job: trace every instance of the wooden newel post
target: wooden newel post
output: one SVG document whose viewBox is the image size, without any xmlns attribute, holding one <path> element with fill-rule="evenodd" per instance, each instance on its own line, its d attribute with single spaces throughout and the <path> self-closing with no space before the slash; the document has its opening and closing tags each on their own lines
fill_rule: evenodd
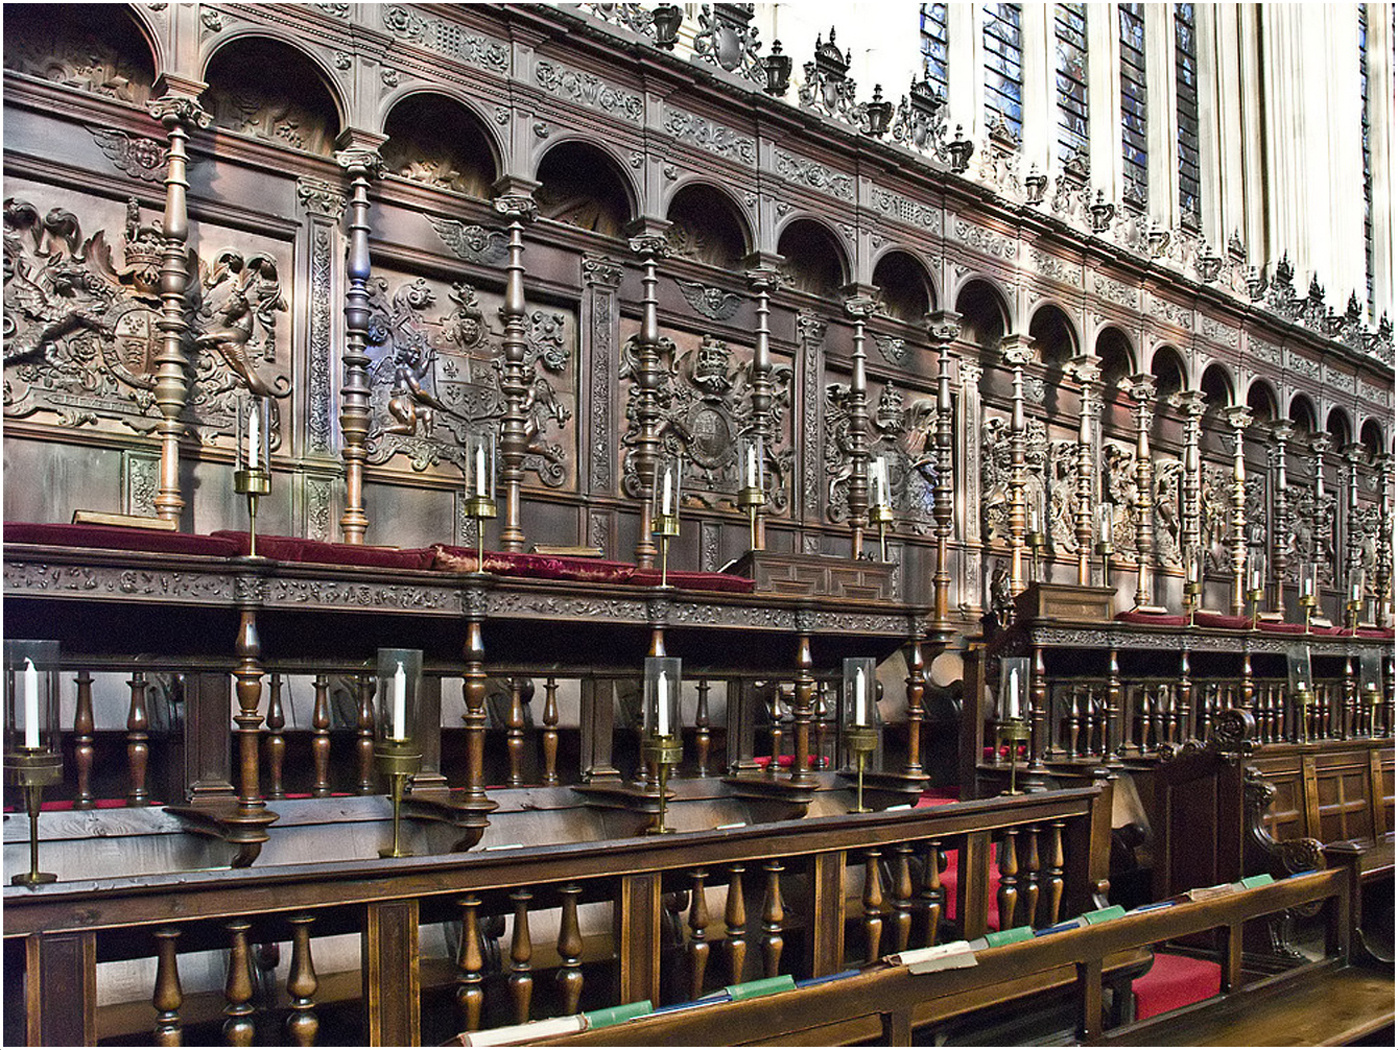
<svg viewBox="0 0 1398 1050">
<path fill-rule="evenodd" d="M 521 522 L 521 491 L 528 440 L 526 431 L 525 402 L 529 392 L 531 367 L 527 364 L 526 307 L 524 292 L 523 226 L 537 216 L 537 205 L 529 194 L 513 192 L 496 196 L 495 210 L 507 219 L 509 236 L 506 283 L 501 315 L 504 328 L 502 339 L 502 363 L 499 380 L 504 406 L 499 443 L 500 472 L 505 494 L 505 510 L 501 531 L 501 546 L 504 551 L 518 553 L 525 549 L 525 537 Z"/>
</svg>

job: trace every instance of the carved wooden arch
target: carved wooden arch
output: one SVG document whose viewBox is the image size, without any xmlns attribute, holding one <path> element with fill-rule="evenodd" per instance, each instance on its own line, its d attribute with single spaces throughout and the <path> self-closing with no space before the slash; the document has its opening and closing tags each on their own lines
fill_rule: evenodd
<svg viewBox="0 0 1398 1050">
<path fill-rule="evenodd" d="M 1275 384 L 1271 379 L 1251 372 L 1242 375 L 1246 380 L 1245 404 L 1252 408 L 1254 404 L 1254 391 L 1260 391 L 1267 399 L 1270 416 L 1263 415 L 1257 408 L 1253 408 L 1253 422 L 1260 422 L 1279 419 L 1282 402 Z"/>
<path fill-rule="evenodd" d="M 926 261 L 922 252 L 908 244 L 900 242 L 892 242 L 885 245 L 876 251 L 870 260 L 870 282 L 873 283 L 873 276 L 877 271 L 879 264 L 891 255 L 900 254 L 908 257 L 921 276 L 929 304 L 928 311 L 938 311 L 943 301 L 940 286 L 933 268 Z"/>
<path fill-rule="evenodd" d="M 1220 403 L 1215 406 L 1210 402 L 1211 406 L 1221 410 L 1237 403 L 1237 394 L 1239 387 L 1234 369 L 1227 363 L 1216 358 L 1205 358 L 1201 363 L 1198 388 L 1203 392 L 1205 384 L 1205 379 L 1210 372 L 1216 370 L 1218 374 L 1222 376 L 1227 392 L 1227 397 Z"/>
<path fill-rule="evenodd" d="M 1157 374 L 1156 369 L 1166 356 L 1172 357 L 1179 376 L 1179 390 L 1190 389 L 1190 376 L 1189 353 L 1177 343 L 1164 338 L 1151 344 L 1145 355 L 1145 370 L 1153 375 Z"/>
<path fill-rule="evenodd" d="M 843 287 L 851 282 L 853 274 L 854 245 L 827 219 L 819 213 L 802 210 L 793 212 L 783 220 L 779 224 L 773 232 L 775 249 L 779 252 L 782 237 L 792 226 L 804 221 L 812 224 L 830 236 L 841 273 L 840 285 Z"/>
<path fill-rule="evenodd" d="M 149 48 L 156 81 L 167 72 L 176 72 L 167 68 L 168 59 L 165 50 L 163 34 L 155 23 L 153 12 L 148 9 L 149 5 L 139 6 L 123 2 L 118 8 L 129 16 Z"/>
<path fill-rule="evenodd" d="M 1336 403 L 1329 403 L 1329 408 L 1324 417 L 1324 432 L 1332 436 L 1332 448 L 1337 451 L 1346 444 L 1354 440 L 1355 431 L 1350 410 L 1343 405 Z M 1338 418 L 1344 429 L 1343 438 L 1335 433 L 1331 423 Z"/>
<path fill-rule="evenodd" d="M 976 271 L 966 273 L 957 283 L 947 301 L 963 318 L 963 340 L 969 311 L 962 301 L 965 294 L 978 284 L 986 288 L 988 292 L 987 300 L 998 314 L 1002 326 L 1001 331 L 1002 338 L 1014 333 L 1016 329 L 1012 325 L 1012 316 L 1011 299 L 999 281 L 987 274 Z M 998 348 L 990 348 L 995 351 L 986 364 L 994 364 L 998 362 Z"/>
<path fill-rule="evenodd" d="M 511 169 L 506 142 L 496 133 L 494 124 L 481 109 L 481 100 L 456 89 L 452 85 L 420 81 L 401 86 L 381 100 L 373 125 L 382 134 L 387 135 L 388 120 L 397 107 L 415 96 L 434 96 L 448 100 L 462 107 L 485 139 L 491 154 L 491 161 L 494 171 L 493 181 Z"/>
<path fill-rule="evenodd" d="M 1287 406 L 1287 414 L 1286 418 L 1297 424 L 1308 422 L 1307 432 L 1317 432 L 1320 425 L 1321 415 L 1314 398 L 1305 391 L 1293 390 Z M 1309 418 L 1306 422 L 1296 418 L 1299 405 Z"/>
<path fill-rule="evenodd" d="M 1377 455 L 1385 452 L 1387 447 L 1385 430 L 1380 417 L 1370 415 L 1365 418 L 1359 430 L 1359 440 L 1369 454 L 1371 460 Z"/>
<path fill-rule="evenodd" d="M 256 25 L 250 26 L 238 25 L 230 28 L 213 36 L 201 45 L 199 61 L 199 80 L 208 83 L 208 71 L 214 59 L 230 46 L 251 40 L 263 40 L 287 46 L 307 61 L 318 75 L 330 98 L 338 117 L 337 135 L 351 124 L 347 97 L 347 86 L 341 78 L 343 73 L 327 63 L 325 56 L 307 48 L 304 40 L 275 26 Z"/>
<path fill-rule="evenodd" d="M 1074 313 L 1067 303 L 1055 295 L 1045 295 L 1030 304 L 1028 320 L 1026 331 L 1032 332 L 1035 322 L 1043 312 L 1053 312 L 1061 317 L 1070 337 L 1070 357 L 1084 353 L 1080 321 L 1074 317 Z M 1035 342 L 1039 352 L 1039 358 L 1043 360 L 1042 350 Z"/>
<path fill-rule="evenodd" d="M 551 136 L 535 148 L 532 153 L 529 174 L 533 180 L 539 181 L 539 172 L 548 156 L 561 146 L 580 145 L 595 150 L 610 167 L 617 178 L 627 199 L 628 207 L 627 221 L 633 221 L 638 217 L 649 212 L 643 207 L 645 203 L 642 188 L 628 172 L 629 162 L 619 151 L 617 147 L 604 139 L 593 138 L 579 131 L 568 129 Z"/>
<path fill-rule="evenodd" d="M 1094 354 L 1100 358 L 1101 354 L 1099 349 L 1103 336 L 1110 332 L 1117 332 L 1124 342 L 1127 361 L 1127 374 L 1134 374 L 1138 372 L 1141 359 L 1141 351 L 1137 341 L 1124 326 L 1114 320 L 1104 320 L 1092 329 L 1091 344 Z"/>
<path fill-rule="evenodd" d="M 701 189 L 715 193 L 725 202 L 738 226 L 744 245 L 744 255 L 756 251 L 755 204 L 750 206 L 741 200 L 732 188 L 698 174 L 686 172 L 663 192 L 661 203 L 664 211 L 660 212 L 668 218 L 675 201 L 682 191 L 689 189 Z"/>
</svg>

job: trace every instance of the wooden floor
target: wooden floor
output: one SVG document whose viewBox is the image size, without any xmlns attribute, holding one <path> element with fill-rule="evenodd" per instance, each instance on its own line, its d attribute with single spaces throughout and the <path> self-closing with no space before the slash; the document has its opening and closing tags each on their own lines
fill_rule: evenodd
<svg viewBox="0 0 1398 1050">
<path fill-rule="evenodd" d="M 1322 964 L 1305 976 L 1280 975 L 1223 1001 L 1215 999 L 1107 1034 L 1099 1045 L 1255 1046 L 1313 1046 L 1348 1045 L 1394 1023 L 1395 982 L 1393 972 L 1353 967 L 1339 968 Z"/>
</svg>

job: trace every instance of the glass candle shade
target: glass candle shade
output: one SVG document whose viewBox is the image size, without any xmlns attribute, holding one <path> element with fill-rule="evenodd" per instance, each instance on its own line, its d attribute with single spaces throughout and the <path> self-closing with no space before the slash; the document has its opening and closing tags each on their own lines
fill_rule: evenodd
<svg viewBox="0 0 1398 1050">
<path fill-rule="evenodd" d="M 1261 551 L 1251 550 L 1248 554 L 1246 569 L 1247 590 L 1251 594 L 1257 594 L 1263 591 L 1265 586 L 1265 559 Z"/>
<path fill-rule="evenodd" d="M 757 432 L 740 435 L 738 445 L 739 487 L 745 489 L 765 490 L 765 470 L 764 443 L 762 435 Z"/>
<path fill-rule="evenodd" d="M 1383 692 L 1383 662 L 1379 651 L 1367 651 L 1360 654 L 1359 666 L 1361 691 L 1366 694 L 1381 696 Z"/>
<path fill-rule="evenodd" d="M 270 469 L 270 399 L 249 393 L 242 401 L 238 410 L 236 435 L 237 457 L 237 470 L 242 471 L 256 471 L 265 472 Z"/>
<path fill-rule="evenodd" d="M 647 657 L 644 667 L 643 702 L 643 731 L 646 738 L 673 737 L 680 735 L 680 698 L 682 667 L 680 658 L 656 657 Z"/>
<path fill-rule="evenodd" d="M 57 751 L 60 713 L 59 702 L 59 643 L 54 640 L 5 639 L 3 647 L 6 677 L 5 754 L 31 754 Z"/>
<path fill-rule="evenodd" d="M 1298 587 L 1300 598 L 1317 598 L 1317 568 L 1314 562 L 1306 561 L 1300 566 Z"/>
<path fill-rule="evenodd" d="M 892 509 L 892 498 L 890 476 L 890 456 L 880 454 L 871 458 L 869 465 L 869 481 L 870 505 L 875 508 Z"/>
<path fill-rule="evenodd" d="M 678 518 L 681 498 L 682 458 L 678 456 L 664 456 L 657 463 L 652 494 L 652 520 L 657 526 L 672 522 Z"/>
<path fill-rule="evenodd" d="M 1366 587 L 1366 574 L 1363 567 L 1357 566 L 1349 571 L 1348 578 L 1347 597 L 1349 602 L 1357 608 L 1364 600 Z"/>
<path fill-rule="evenodd" d="M 1113 548 L 1114 514 L 1114 504 L 1103 502 L 1096 507 L 1094 518 L 1094 540 L 1097 553 L 1102 554 L 1111 553 Z"/>
<path fill-rule="evenodd" d="M 1291 695 L 1296 696 L 1302 693 L 1313 694 L 1313 683 L 1311 675 L 1311 659 L 1309 646 L 1294 645 L 1287 648 L 1288 685 Z"/>
<path fill-rule="evenodd" d="M 847 728 L 873 728 L 876 724 L 876 665 L 873 658 L 865 657 L 844 658 L 843 665 L 842 721 Z"/>
<path fill-rule="evenodd" d="M 1000 659 L 1000 674 L 997 701 L 997 719 L 1002 721 L 1023 719 L 1027 714 L 1029 683 L 1029 659 L 1025 657 L 1006 657 Z"/>
<path fill-rule="evenodd" d="M 494 426 L 482 426 L 471 430 L 466 435 L 464 452 L 465 458 L 463 469 L 465 484 L 465 494 L 468 500 L 494 501 L 496 491 L 497 449 L 496 430 Z"/>
<path fill-rule="evenodd" d="M 421 650 L 384 648 L 377 651 L 378 690 L 377 695 L 376 741 L 382 744 L 397 745 L 412 745 L 418 738 L 423 655 Z"/>
</svg>

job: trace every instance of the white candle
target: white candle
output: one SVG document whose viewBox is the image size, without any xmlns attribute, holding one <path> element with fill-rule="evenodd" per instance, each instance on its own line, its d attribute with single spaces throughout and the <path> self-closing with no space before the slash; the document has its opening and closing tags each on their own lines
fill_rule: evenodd
<svg viewBox="0 0 1398 1050">
<path fill-rule="evenodd" d="M 392 738 L 400 741 L 406 739 L 406 675 L 402 662 L 398 660 L 393 679 Z"/>
<path fill-rule="evenodd" d="M 1031 533 L 1038 533 L 1040 530 L 1039 511 L 1037 507 L 1031 507 L 1029 513 L 1028 531 Z"/>
<path fill-rule="evenodd" d="M 1110 512 L 1105 510 L 1099 513 L 1099 541 L 1106 544 L 1111 542 L 1112 534 L 1112 524 Z"/>
<path fill-rule="evenodd" d="M 1351 601 L 1356 602 L 1362 600 L 1363 582 L 1362 576 L 1356 576 L 1351 582 Z"/>
<path fill-rule="evenodd" d="M 663 517 L 668 517 L 671 515 L 671 501 L 672 485 L 671 470 L 667 466 L 663 480 L 662 505 L 661 512 Z"/>
<path fill-rule="evenodd" d="M 1262 589 L 1262 574 L 1259 568 L 1254 567 L 1251 572 L 1250 579 L 1250 589 L 1256 591 Z"/>
<path fill-rule="evenodd" d="M 656 731 L 658 736 L 669 736 L 669 713 L 668 680 L 666 675 L 662 670 L 658 677 L 656 685 L 657 709 Z"/>
<path fill-rule="evenodd" d="M 854 688 L 854 725 L 863 726 L 867 724 L 867 716 L 865 690 L 865 675 L 862 666 L 857 666 L 855 675 Z"/>
<path fill-rule="evenodd" d="M 486 482 L 485 453 L 484 443 L 476 445 L 475 464 L 475 477 L 476 495 L 484 498 L 487 494 Z"/>
<path fill-rule="evenodd" d="M 749 445 L 748 450 L 747 471 L 748 469 L 748 487 L 755 488 L 758 486 L 757 473 L 757 464 L 756 449 Z"/>
<path fill-rule="evenodd" d="M 1018 678 L 1018 669 L 1013 667 L 1010 669 L 1009 686 L 1009 718 L 1014 719 L 1019 717 Z"/>
<path fill-rule="evenodd" d="M 1302 573 L 1302 577 L 1301 581 L 1302 587 L 1302 596 L 1309 596 L 1313 593 L 1314 579 L 1312 571 L 1310 567 L 1304 567 Z"/>
<path fill-rule="evenodd" d="M 259 465 L 260 443 L 260 423 L 259 402 L 254 398 L 249 414 L 249 424 L 247 438 L 247 457 L 249 469 L 258 469 Z"/>
<path fill-rule="evenodd" d="M 887 464 L 883 457 L 874 459 L 875 501 L 877 505 L 882 506 L 889 504 Z"/>
<path fill-rule="evenodd" d="M 25 748 L 36 749 L 40 747 L 39 732 L 39 712 L 38 673 L 31 659 L 26 656 L 23 674 L 23 687 L 25 718 Z"/>
</svg>

